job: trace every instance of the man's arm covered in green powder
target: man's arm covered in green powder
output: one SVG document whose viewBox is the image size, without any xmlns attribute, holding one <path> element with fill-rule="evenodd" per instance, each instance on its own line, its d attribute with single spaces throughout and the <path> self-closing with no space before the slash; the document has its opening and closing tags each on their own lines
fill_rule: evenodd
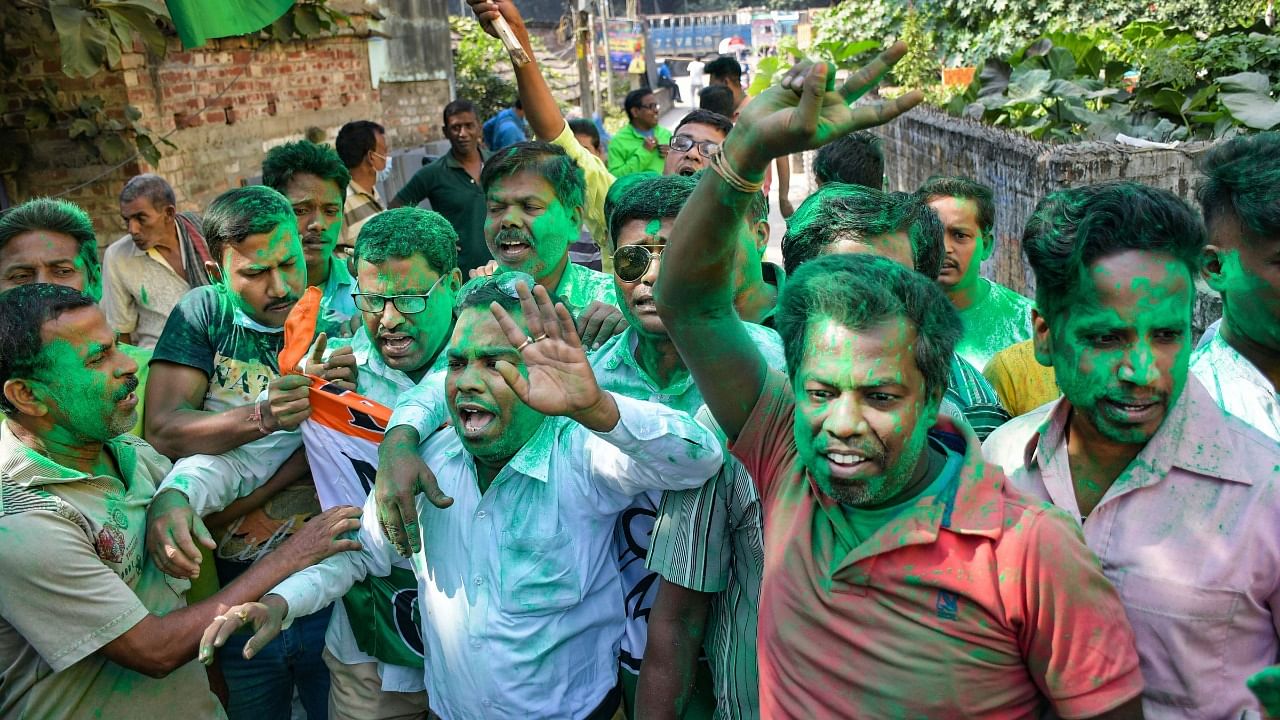
<svg viewBox="0 0 1280 720">
<path fill-rule="evenodd" d="M 663 269 L 655 288 L 655 300 L 663 322 L 699 387 L 708 406 L 731 441 L 736 438 L 749 417 L 764 387 L 766 364 L 734 311 L 731 271 L 737 231 L 752 195 L 735 188 L 714 170 L 706 173 L 679 215 L 663 257 Z M 851 109 L 849 104 L 875 86 L 883 75 L 907 50 L 900 42 L 855 73 L 839 89 L 828 85 L 829 66 L 802 62 L 786 74 L 779 85 L 770 88 L 748 104 L 722 147 L 723 161 L 745 182 L 759 184 L 771 159 L 817 147 L 856 130 L 884 123 L 919 103 L 923 96 L 916 90 L 889 102 L 870 103 Z"/>
</svg>

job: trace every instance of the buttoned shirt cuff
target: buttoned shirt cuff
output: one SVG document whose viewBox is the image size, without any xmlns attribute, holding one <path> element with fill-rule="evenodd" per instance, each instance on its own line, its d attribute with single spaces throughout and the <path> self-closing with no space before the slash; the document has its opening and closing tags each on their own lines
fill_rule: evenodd
<svg viewBox="0 0 1280 720">
<path fill-rule="evenodd" d="M 288 629 L 295 619 L 317 612 L 333 602 L 335 598 L 330 598 L 318 584 L 306 576 L 305 572 L 291 575 L 267 593 L 281 596 L 288 603 L 288 610 L 282 624 L 282 629 Z"/>
<path fill-rule="evenodd" d="M 210 498 L 205 485 L 189 472 L 191 458 L 183 458 L 177 463 L 157 489 L 157 495 L 164 490 L 175 490 L 186 496 L 192 509 L 197 515 L 202 516 L 209 512 L 208 508 L 211 504 Z"/>
<path fill-rule="evenodd" d="M 692 445 L 710 451 L 718 451 L 718 442 L 713 434 L 687 414 L 611 392 L 618 408 L 619 420 L 614 428 L 606 432 L 592 432 L 628 455 L 636 455 L 649 443 L 665 436 L 681 437 Z"/>
</svg>

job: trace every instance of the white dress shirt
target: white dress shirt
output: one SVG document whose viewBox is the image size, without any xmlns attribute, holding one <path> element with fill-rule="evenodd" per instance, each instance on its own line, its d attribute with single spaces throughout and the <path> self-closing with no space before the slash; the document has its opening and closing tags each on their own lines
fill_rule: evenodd
<svg viewBox="0 0 1280 720">
<path fill-rule="evenodd" d="M 1193 351 L 1190 368 L 1223 410 L 1242 419 L 1274 440 L 1280 441 L 1280 400 L 1275 387 L 1257 367 L 1229 344 L 1220 332 L 1216 332 Z"/>
<path fill-rule="evenodd" d="M 412 560 L 419 583 L 419 602 L 426 652 L 426 681 L 432 710 L 446 720 L 481 718 L 581 718 L 594 709 L 616 684 L 619 643 L 625 625 L 621 585 L 611 543 L 616 516 L 638 494 L 651 489 L 686 489 L 700 486 L 720 468 L 722 457 L 717 438 L 685 413 L 614 394 L 621 417 L 615 429 L 596 434 L 565 418 L 549 417 L 481 495 L 474 462 L 452 429 L 437 431 L 421 446 L 420 453 L 435 473 L 441 490 L 455 500 L 449 508 L 439 509 L 419 495 L 418 512 L 423 544 Z M 367 502 L 359 536 L 362 551 L 341 553 L 290 577 L 271 591 L 289 601 L 287 622 L 322 608 L 367 574 L 384 575 L 398 556 L 380 529 L 373 501 Z"/>
<path fill-rule="evenodd" d="M 268 481 L 288 458 L 304 444 L 300 431 L 278 431 L 220 455 L 195 455 L 179 459 L 159 489 L 177 489 L 187 496 L 195 513 L 201 516 L 222 510 L 237 499 L 248 495 Z M 399 395 L 412 389 L 415 384 L 407 374 L 386 365 L 362 326 L 350 340 L 336 338 L 330 341 L 329 353 L 347 344 L 352 345 L 357 367 L 357 393 L 392 408 Z M 377 661 L 383 690 L 397 692 L 419 692 L 425 689 L 420 669 L 383 663 L 359 649 L 343 603 L 335 603 L 326 634 L 326 647 L 339 662 L 350 665 Z M 444 356 L 442 352 L 436 364 L 442 366 Z M 408 568 L 407 561 L 396 564 Z"/>
</svg>

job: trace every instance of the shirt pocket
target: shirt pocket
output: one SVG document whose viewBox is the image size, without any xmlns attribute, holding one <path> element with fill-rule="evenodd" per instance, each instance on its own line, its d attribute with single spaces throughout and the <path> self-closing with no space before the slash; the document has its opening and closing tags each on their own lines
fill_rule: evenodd
<svg viewBox="0 0 1280 720">
<path fill-rule="evenodd" d="M 1135 634 L 1140 658 L 1141 671 L 1146 684 L 1144 696 L 1148 701 L 1172 707 L 1194 707 L 1205 704 L 1221 686 L 1229 637 L 1234 616 L 1244 596 L 1236 591 L 1188 585 L 1129 571 L 1121 579 L 1119 591 Z"/>
<path fill-rule="evenodd" d="M 530 536 L 503 531 L 500 543 L 500 606 L 505 613 L 537 615 L 563 611 L 578 604 L 582 598 L 580 574 L 576 561 L 573 541 L 568 532 L 562 530 L 550 536 Z"/>
</svg>

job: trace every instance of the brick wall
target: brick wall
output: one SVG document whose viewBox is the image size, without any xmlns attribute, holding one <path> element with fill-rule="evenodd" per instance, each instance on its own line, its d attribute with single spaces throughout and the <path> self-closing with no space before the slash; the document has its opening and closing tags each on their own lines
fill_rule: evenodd
<svg viewBox="0 0 1280 720">
<path fill-rule="evenodd" d="M 139 159 L 66 196 L 89 211 L 103 247 L 122 234 L 116 198 L 123 183 L 137 172 L 156 171 L 173 184 L 181 209 L 200 210 L 217 194 L 259 174 L 262 157 L 270 147 L 302 137 L 309 126 L 323 129 L 330 144 L 344 122 L 370 118 L 386 125 L 394 146 L 403 147 L 438 137 L 438 112 L 448 100 L 448 81 L 384 83 L 379 90 L 372 87 L 365 39 L 354 35 L 302 42 L 280 43 L 241 38 L 217 40 L 200 49 L 185 52 L 174 38 L 163 60 L 149 61 L 140 51 L 124 55 L 118 67 L 84 80 L 73 80 L 62 75 L 56 62 L 39 60 L 21 38 L 5 37 L 6 52 L 20 53 L 21 67 L 0 85 L 10 102 L 3 120 L 3 142 L 21 142 L 28 150 L 18 170 L 3 177 L 10 202 L 60 193 L 103 172 L 108 167 L 59 128 L 24 130 L 23 106 L 13 101 L 48 79 L 56 84 L 63 99 L 75 100 L 100 94 L 111 114 L 122 119 L 126 103 L 142 111 L 142 122 L 157 135 L 166 135 L 177 148 L 162 148 L 163 157 L 154 169 Z"/>
</svg>

